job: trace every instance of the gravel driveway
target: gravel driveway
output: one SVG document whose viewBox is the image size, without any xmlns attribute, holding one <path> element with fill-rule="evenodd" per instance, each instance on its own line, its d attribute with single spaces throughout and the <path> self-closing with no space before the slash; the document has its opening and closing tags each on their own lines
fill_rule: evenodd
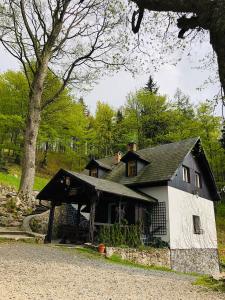
<svg viewBox="0 0 225 300">
<path fill-rule="evenodd" d="M 50 246 L 26 244 L 0 244 L 0 300 L 19 299 L 23 300 L 30 299 L 62 299 L 67 300 L 74 299 L 102 299 L 106 300 L 135 299 L 139 300 L 152 299 L 158 300 L 161 299 L 202 299 L 224 299 L 224 295 L 206 290 L 192 285 L 193 277 L 166 272 L 158 271 L 149 271 L 112 264 L 106 263 L 101 260 L 95 260 L 86 258 L 82 255 L 70 251 L 66 251 Z"/>
</svg>

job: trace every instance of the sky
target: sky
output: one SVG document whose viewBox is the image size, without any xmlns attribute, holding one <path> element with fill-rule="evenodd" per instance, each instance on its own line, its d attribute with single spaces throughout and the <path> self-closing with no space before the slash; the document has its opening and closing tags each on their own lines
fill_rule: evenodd
<svg viewBox="0 0 225 300">
<path fill-rule="evenodd" d="M 198 103 L 207 99 L 212 99 L 214 95 L 218 92 L 218 86 L 214 85 L 206 85 L 203 89 L 198 90 L 211 74 L 212 71 L 197 69 L 198 61 L 203 52 L 208 51 L 210 46 L 205 43 L 204 49 L 198 48 L 194 49 L 192 57 L 190 58 L 184 56 L 182 60 L 177 65 L 167 64 L 161 66 L 157 72 L 151 74 L 158 85 L 160 94 L 167 95 L 169 99 L 172 99 L 175 93 L 177 88 L 181 89 L 186 95 L 189 95 L 192 102 Z M 95 112 L 97 102 L 102 101 L 109 104 L 115 108 L 118 108 L 124 104 L 127 96 L 130 92 L 134 92 L 146 85 L 150 74 L 139 74 L 134 77 L 129 73 L 124 71 L 120 71 L 112 76 L 103 78 L 94 86 L 92 90 L 83 94 L 84 99 L 88 106 L 89 110 L 93 113 Z M 0 72 L 4 72 L 8 69 L 18 70 L 20 67 L 16 59 L 15 59 L 2 48 L 0 46 Z M 218 107 L 215 113 L 220 114 L 220 110 Z"/>
</svg>

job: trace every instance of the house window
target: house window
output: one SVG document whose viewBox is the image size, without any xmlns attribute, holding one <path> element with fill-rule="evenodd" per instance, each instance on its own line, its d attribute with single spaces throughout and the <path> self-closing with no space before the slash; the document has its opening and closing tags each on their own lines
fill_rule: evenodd
<svg viewBox="0 0 225 300">
<path fill-rule="evenodd" d="M 98 177 L 98 172 L 97 168 L 93 168 L 95 169 L 91 169 L 90 172 L 90 176 L 94 177 Z"/>
<path fill-rule="evenodd" d="M 193 215 L 193 224 L 194 234 L 203 234 L 203 229 L 202 231 L 201 226 L 200 217 L 196 215 Z"/>
<path fill-rule="evenodd" d="M 188 167 L 184 166 L 183 167 L 183 181 L 188 182 L 186 183 L 190 183 L 190 169 Z"/>
<path fill-rule="evenodd" d="M 158 202 L 158 203 L 154 205 L 152 212 L 151 219 L 151 233 L 153 236 L 156 235 L 166 235 L 167 233 L 166 214 L 166 203 L 164 202 Z"/>
<path fill-rule="evenodd" d="M 127 175 L 128 177 L 132 177 L 137 175 L 137 166 L 136 161 L 129 161 L 127 164 Z"/>
<path fill-rule="evenodd" d="M 201 176 L 200 173 L 196 172 L 195 173 L 195 185 L 197 188 L 201 188 L 202 186 Z"/>
</svg>

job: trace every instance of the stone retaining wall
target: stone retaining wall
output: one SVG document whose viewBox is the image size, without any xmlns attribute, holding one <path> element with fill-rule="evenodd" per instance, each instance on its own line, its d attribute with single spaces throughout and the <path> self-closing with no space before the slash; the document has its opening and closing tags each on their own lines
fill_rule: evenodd
<svg viewBox="0 0 225 300">
<path fill-rule="evenodd" d="M 106 247 L 106 257 L 110 257 L 114 254 L 119 255 L 122 259 L 130 261 L 136 263 L 148 266 L 157 266 L 166 267 L 176 271 L 187 273 L 191 273 L 192 272 L 202 274 L 207 274 L 212 275 L 219 273 L 219 262 L 218 253 L 217 249 L 179 249 L 171 250 L 166 248 L 162 249 L 154 248 L 150 248 L 146 250 L 133 249 L 129 248 Z"/>
<path fill-rule="evenodd" d="M 106 256 L 109 257 L 113 255 L 114 254 L 119 255 L 122 259 L 141 264 L 148 266 L 159 266 L 164 267 L 171 268 L 170 259 L 170 251 L 168 248 L 162 249 L 154 248 L 150 248 L 146 250 L 141 250 L 128 248 L 106 247 Z"/>
<path fill-rule="evenodd" d="M 201 274 L 215 274 L 219 272 L 219 265 L 218 250 L 216 249 L 171 249 L 171 263 L 172 269 L 177 271 L 184 272 L 193 272 Z"/>
</svg>

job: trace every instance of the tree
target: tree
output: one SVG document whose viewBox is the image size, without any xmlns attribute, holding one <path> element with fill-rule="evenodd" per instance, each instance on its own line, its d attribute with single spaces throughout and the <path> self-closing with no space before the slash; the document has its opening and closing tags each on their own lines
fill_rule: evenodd
<svg viewBox="0 0 225 300">
<path fill-rule="evenodd" d="M 112 154 L 113 150 L 113 129 L 114 125 L 113 122 L 113 118 L 115 114 L 113 110 L 109 105 L 104 103 L 98 102 L 95 117 L 93 129 L 94 129 L 95 136 L 94 140 L 94 144 L 96 148 L 94 152 L 96 153 L 98 157 L 102 157 L 107 156 Z"/>
<path fill-rule="evenodd" d="M 119 1 L 106 1 L 92 0 L 88 1 L 56 0 L 43 1 L 35 0 L 8 0 L 1 2 L 1 12 L 0 41 L 8 52 L 21 62 L 24 70 L 29 87 L 29 96 L 24 145 L 24 156 L 19 194 L 29 201 L 33 185 L 35 173 L 35 161 L 37 137 L 41 119 L 41 114 L 44 108 L 56 101 L 67 85 L 71 83 L 80 85 L 96 78 L 101 73 L 110 68 L 115 69 L 124 64 L 123 49 L 122 45 L 126 39 L 125 31 L 117 31 L 124 22 L 123 10 Z M 43 99 L 48 68 L 51 69 L 53 74 L 61 79 L 61 83 L 57 91 L 47 99 Z M 115 7 L 120 8 L 117 14 Z"/>
<path fill-rule="evenodd" d="M 156 82 L 154 82 L 153 78 L 150 74 L 149 79 L 146 85 L 145 90 L 146 90 L 154 94 L 157 94 L 159 89 L 159 87 L 158 87 Z"/>
<path fill-rule="evenodd" d="M 132 28 L 134 33 L 138 33 L 145 9 L 152 12 L 166 13 L 170 18 L 169 14 L 175 14 L 175 18 L 177 18 L 177 26 L 180 30 L 178 36 L 180 38 L 185 38 L 185 34 L 190 30 L 196 30 L 198 31 L 203 30 L 209 32 L 210 40 L 211 45 L 217 56 L 219 74 L 221 85 L 223 90 L 223 94 L 225 94 L 225 51 L 224 53 L 225 45 L 225 21 L 224 17 L 225 11 L 225 0 L 219 0 L 215 1 L 209 0 L 191 0 L 187 1 L 179 0 L 131 0 L 138 5 L 139 9 L 133 13 L 132 22 Z M 169 23 L 173 22 L 171 17 Z"/>
<path fill-rule="evenodd" d="M 126 119 L 124 122 L 125 126 L 130 129 L 128 130 L 135 133 L 134 138 L 137 141 L 140 148 L 146 147 L 150 144 L 155 144 L 160 141 L 163 142 L 163 137 L 167 131 L 168 127 L 168 120 L 169 122 L 167 111 L 168 106 L 167 105 L 166 98 L 162 96 L 156 95 L 151 92 L 145 90 L 141 90 L 136 93 L 129 96 L 125 110 L 125 115 Z"/>
<path fill-rule="evenodd" d="M 88 119 L 85 114 L 83 106 L 80 101 L 76 101 L 71 94 L 69 89 L 66 88 L 61 94 L 55 102 L 43 109 L 38 136 L 37 147 L 37 152 L 38 156 L 36 160 L 38 167 L 44 167 L 46 172 L 51 174 L 59 167 L 53 168 L 53 152 L 59 153 L 61 148 L 66 152 L 65 156 L 72 161 L 73 156 L 79 156 L 78 159 L 80 162 L 80 157 L 87 155 L 83 149 L 88 137 Z M 0 149 L 2 149 L 2 157 L 5 161 L 13 159 L 16 163 L 20 163 L 23 145 L 23 134 L 25 127 L 25 121 L 28 108 L 29 88 L 23 71 L 8 71 L 0 75 Z M 57 91 L 61 83 L 59 79 L 54 76 L 49 70 L 45 82 L 45 89 L 42 96 L 43 100 L 47 99 Z M 75 167 L 75 170 L 78 170 L 78 164 L 74 164 L 70 163 L 70 167 Z M 50 164 L 48 164 L 48 154 L 51 152 Z"/>
<path fill-rule="evenodd" d="M 195 114 L 194 112 L 194 108 L 190 101 L 190 97 L 182 93 L 183 92 L 179 89 L 177 89 L 175 94 L 174 96 L 174 100 L 173 104 L 176 108 L 177 110 L 182 112 L 185 117 L 189 119 L 193 119 Z"/>
</svg>

